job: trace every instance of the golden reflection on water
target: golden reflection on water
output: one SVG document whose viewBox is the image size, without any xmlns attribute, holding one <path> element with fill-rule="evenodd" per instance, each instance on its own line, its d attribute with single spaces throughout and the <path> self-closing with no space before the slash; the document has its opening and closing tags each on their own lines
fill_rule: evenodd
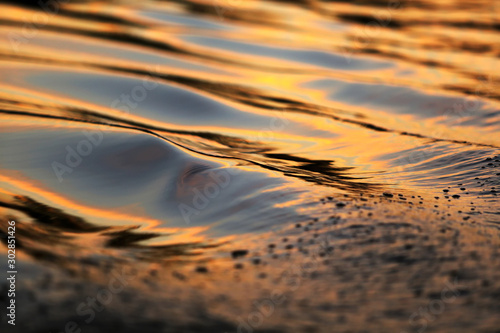
<svg viewBox="0 0 500 333">
<path fill-rule="evenodd" d="M 393 7 L 386 1 L 234 1 L 190 0 L 172 1 L 67 3 L 27 35 L 25 21 L 44 13 L 35 7 L 0 4 L 0 130 L 2 157 L 0 164 L 0 215 L 19 221 L 20 261 L 48 263 L 74 274 L 104 280 L 99 264 L 86 265 L 97 257 L 126 266 L 145 265 L 149 269 L 133 287 L 163 300 L 188 290 L 182 283 L 204 290 L 205 296 L 223 299 L 215 311 L 227 320 L 251 310 L 244 297 L 257 286 L 286 288 L 281 272 L 286 265 L 299 264 L 315 250 L 322 259 L 312 284 L 298 291 L 290 307 L 294 321 L 275 316 L 266 324 L 291 325 L 310 322 L 303 310 L 310 302 L 327 314 L 333 303 L 351 319 L 350 328 L 362 327 L 361 315 L 348 316 L 355 307 L 371 318 L 381 318 L 385 330 L 399 320 L 384 297 L 389 284 L 398 303 L 414 303 L 403 281 L 419 285 L 418 273 L 435 274 L 451 271 L 456 261 L 476 251 L 479 258 L 495 257 L 486 245 L 497 246 L 499 149 L 500 145 L 499 9 L 497 1 L 409 1 Z M 66 166 L 63 180 L 58 180 L 53 162 L 68 163 L 68 149 L 77 150 L 87 144 L 92 148 L 75 166 Z M 320 245 L 324 235 L 335 248 L 337 261 L 333 263 Z M 234 249 L 249 250 L 245 258 L 230 258 Z M 184 295 L 179 297 L 188 306 L 199 303 Z M 484 277 L 494 282 L 494 272 L 485 270 Z M 462 316 L 450 309 L 450 321 Z M 321 294 L 325 300 L 309 299 L 311 294 Z M 352 292 L 349 300 L 343 299 L 343 289 Z M 421 258 L 421 252 L 433 259 L 429 263 Z M 375 269 L 383 279 L 371 278 Z M 84 134 L 92 131 L 94 141 Z"/>
<path fill-rule="evenodd" d="M 283 175 L 312 180 L 311 176 L 320 179 L 316 183 L 332 186 L 332 179 L 314 171 L 311 175 L 299 175 L 306 161 L 317 166 L 327 160 L 338 168 L 354 173 L 352 177 L 374 185 L 380 182 L 374 175 L 389 172 L 389 177 L 395 163 L 384 156 L 413 150 L 433 142 L 446 142 L 494 148 L 498 145 L 498 104 L 495 86 L 499 78 L 490 70 L 498 65 L 498 54 L 496 4 L 486 1 L 480 3 L 432 2 L 420 1 L 402 5 L 379 3 L 363 6 L 313 1 L 303 3 L 303 7 L 259 1 L 215 4 L 210 1 L 187 1 L 180 3 L 117 4 L 92 2 L 64 5 L 60 15 L 51 16 L 47 23 L 40 24 L 31 37 L 23 35 L 23 21 L 39 12 L 34 8 L 2 5 L 5 27 L 1 28 L 3 61 L 2 103 L 9 111 L 95 121 L 150 130 L 198 152 L 245 159 L 245 163 L 281 169 Z M 239 121 L 224 122 L 225 117 L 216 116 L 223 125 L 209 125 L 201 112 L 189 118 L 174 120 L 159 106 L 142 105 L 127 113 L 110 106 L 115 96 L 103 99 L 89 87 L 99 85 L 99 75 L 110 77 L 109 85 L 118 85 L 126 77 L 137 82 L 146 75 L 164 86 L 175 86 L 229 107 L 235 118 L 245 116 Z M 52 81 L 56 72 L 72 75 L 79 89 L 77 94 Z M 21 42 L 13 51 L 11 35 L 24 36 Z M 366 27 L 373 15 L 379 24 L 371 30 Z M 412 188 L 416 184 L 398 181 L 399 187 Z M 474 7 L 475 15 L 470 18 L 468 5 Z M 286 156 L 288 160 L 277 161 L 273 156 Z M 43 82 L 32 79 L 42 74 Z"/>
</svg>

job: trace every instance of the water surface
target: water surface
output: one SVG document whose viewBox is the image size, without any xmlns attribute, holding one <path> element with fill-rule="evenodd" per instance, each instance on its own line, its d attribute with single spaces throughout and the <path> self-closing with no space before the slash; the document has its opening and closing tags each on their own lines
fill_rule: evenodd
<svg viewBox="0 0 500 333">
<path fill-rule="evenodd" d="M 26 333 L 37 327 L 60 329 L 70 310 L 60 307 L 69 298 L 76 304 L 108 281 L 106 270 L 134 267 L 139 274 L 126 292 L 137 304 L 130 307 L 124 294 L 91 324 L 82 321 L 82 328 L 102 328 L 120 321 L 124 332 L 147 331 L 236 331 L 255 309 L 255 300 L 265 299 L 277 287 L 286 297 L 260 324 L 245 323 L 266 332 L 328 332 L 332 324 L 341 332 L 418 331 L 424 324 L 409 317 L 444 287 L 446 280 L 460 277 L 462 295 L 435 321 L 425 323 L 437 332 L 494 332 L 499 290 L 498 259 L 500 211 L 497 197 L 500 168 L 500 62 L 499 7 L 497 1 L 232 1 L 187 0 L 183 1 L 108 2 L 92 1 L 57 3 L 57 15 L 29 2 L 0 4 L 0 185 L 0 216 L 17 221 L 25 290 L 50 303 L 45 309 L 51 316 L 20 324 Z M 70 298 L 43 284 L 48 275 L 51 282 L 63 280 Z M 234 262 L 230 251 L 245 249 L 250 253 Z M 18 316 L 36 316 L 38 310 L 26 306 Z M 315 267 L 291 273 L 306 262 Z"/>
</svg>

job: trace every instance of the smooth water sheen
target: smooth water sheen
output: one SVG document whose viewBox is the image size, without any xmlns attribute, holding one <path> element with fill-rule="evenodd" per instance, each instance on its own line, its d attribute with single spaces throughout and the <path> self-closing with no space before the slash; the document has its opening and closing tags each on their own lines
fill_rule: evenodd
<svg viewBox="0 0 500 333">
<path fill-rule="evenodd" d="M 23 323 L 26 333 L 36 325 L 62 330 L 65 313 L 57 299 L 73 299 L 33 287 L 48 277 L 70 281 L 83 296 L 94 292 L 91 285 L 107 284 L 104 265 L 133 267 L 141 273 L 128 290 L 136 305 L 123 299 L 90 325 L 101 325 L 123 319 L 131 333 L 138 322 L 154 331 L 234 332 L 255 308 L 253 301 L 265 298 L 277 288 L 287 296 L 262 323 L 249 326 L 268 332 L 338 332 L 418 330 L 422 324 L 408 322 L 409 315 L 428 304 L 427 292 L 439 293 L 453 270 L 476 287 L 486 280 L 491 289 L 485 294 L 468 286 L 469 305 L 462 297 L 431 323 L 435 332 L 488 332 L 498 324 L 499 282 L 500 207 L 497 195 L 500 185 L 500 2 L 494 0 L 332 1 L 187 0 L 181 1 L 64 2 L 54 16 L 34 5 L 0 4 L 0 216 L 18 221 L 19 260 L 24 264 L 23 282 L 48 304 L 52 318 Z M 323 241 L 332 246 L 333 256 L 320 251 L 313 270 L 299 275 L 296 283 L 280 280 L 293 265 L 300 266 Z M 240 248 L 250 251 L 236 268 L 229 252 Z M 409 246 L 412 254 L 402 258 L 398 251 Z M 25 306 L 18 318 L 37 311 Z M 66 310 L 72 313 L 82 296 Z"/>
</svg>

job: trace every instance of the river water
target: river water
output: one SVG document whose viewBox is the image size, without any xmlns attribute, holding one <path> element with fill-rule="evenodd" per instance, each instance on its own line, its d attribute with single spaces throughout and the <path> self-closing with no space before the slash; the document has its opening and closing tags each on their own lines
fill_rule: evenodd
<svg viewBox="0 0 500 333">
<path fill-rule="evenodd" d="M 94 317 L 77 312 L 76 323 L 85 331 L 156 332 L 404 332 L 494 332 L 498 328 L 500 216 L 498 197 L 500 168 L 500 2 L 491 0 L 333 1 L 186 0 L 182 1 L 53 1 L 43 5 L 28 1 L 0 3 L 0 217 L 17 223 L 20 298 L 31 302 L 17 310 L 20 331 L 61 330 L 83 300 L 108 286 L 110 270 L 132 269 L 134 280 Z M 445 287 L 456 292 L 454 300 L 442 298 Z M 2 223 L 1 233 L 7 235 L 7 225 Z M 424 317 L 420 309 L 432 311 Z"/>
</svg>

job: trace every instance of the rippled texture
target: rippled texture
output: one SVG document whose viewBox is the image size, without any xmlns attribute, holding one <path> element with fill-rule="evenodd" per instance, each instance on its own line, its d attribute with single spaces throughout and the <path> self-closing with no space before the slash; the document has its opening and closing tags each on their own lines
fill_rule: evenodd
<svg viewBox="0 0 500 333">
<path fill-rule="evenodd" d="M 0 216 L 18 221 L 19 260 L 23 262 L 21 299 L 37 299 L 43 308 L 25 306 L 17 316 L 34 318 L 18 325 L 23 333 L 41 329 L 61 330 L 80 302 L 107 283 L 109 270 L 132 266 L 139 275 L 111 306 L 88 325 L 81 317 L 82 328 L 108 330 L 119 321 L 123 332 L 215 332 L 244 331 L 241 317 L 252 330 L 268 332 L 352 332 L 416 332 L 424 326 L 434 332 L 497 332 L 500 299 L 499 240 L 500 211 L 497 196 L 500 168 L 500 25 L 498 1 L 329 1 L 187 0 L 183 1 L 56 2 L 44 8 L 30 1 L 0 3 Z M 460 282 L 459 297 L 433 318 L 410 317 L 438 297 L 447 280 Z M 278 290 L 286 296 L 259 325 L 249 322 L 256 303 Z M 230 253 L 240 248 L 250 252 L 234 263 Z M 64 296 L 49 286 L 59 283 Z M 306 262 L 315 268 L 297 271 Z"/>
</svg>

